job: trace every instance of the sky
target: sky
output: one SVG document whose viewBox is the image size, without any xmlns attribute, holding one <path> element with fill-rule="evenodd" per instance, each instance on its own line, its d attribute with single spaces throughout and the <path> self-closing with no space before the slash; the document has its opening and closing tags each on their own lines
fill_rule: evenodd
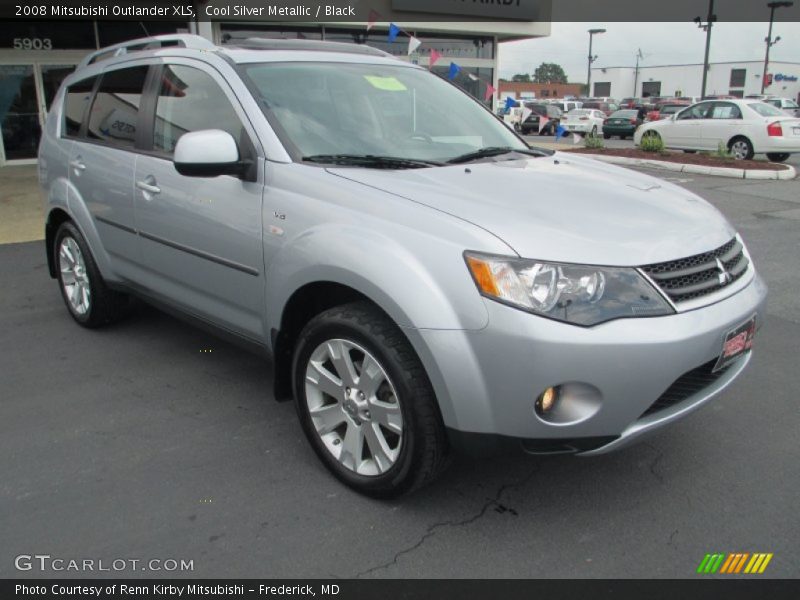
<svg viewBox="0 0 800 600">
<path fill-rule="evenodd" d="M 594 36 L 592 53 L 598 56 L 592 67 L 634 66 L 637 49 L 641 48 L 643 56 L 639 65 L 652 66 L 671 64 L 703 63 L 706 34 L 693 23 L 648 23 L 616 22 L 608 23 L 552 22 L 550 37 L 500 44 L 499 60 L 501 77 L 508 78 L 517 73 L 532 73 L 541 62 L 555 62 L 564 68 L 570 82 L 586 82 L 589 35 L 586 31 L 591 28 L 606 28 L 606 33 Z M 764 59 L 768 22 L 749 23 L 717 22 L 712 29 L 710 61 L 744 61 Z M 773 38 L 781 35 L 781 40 L 771 48 L 769 59 L 800 63 L 800 22 L 776 22 L 773 27 Z"/>
</svg>

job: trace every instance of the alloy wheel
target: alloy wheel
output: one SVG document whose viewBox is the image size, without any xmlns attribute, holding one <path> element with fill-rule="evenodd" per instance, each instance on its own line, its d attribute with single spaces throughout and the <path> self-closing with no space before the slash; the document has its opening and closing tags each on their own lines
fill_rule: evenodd
<svg viewBox="0 0 800 600">
<path fill-rule="evenodd" d="M 85 315 L 91 307 L 91 290 L 84 257 L 77 243 L 72 237 L 66 236 L 61 241 L 58 253 L 62 286 L 66 297 L 72 310 L 79 315 Z"/>
<path fill-rule="evenodd" d="M 404 426 L 401 408 L 395 389 L 385 369 L 376 358 L 365 349 L 351 341 L 343 339 L 331 339 L 320 344 L 312 353 L 307 363 L 305 375 L 305 399 L 314 429 L 328 451 L 344 467 L 360 475 L 375 476 L 383 474 L 393 466 L 399 457 L 403 440 Z"/>
</svg>

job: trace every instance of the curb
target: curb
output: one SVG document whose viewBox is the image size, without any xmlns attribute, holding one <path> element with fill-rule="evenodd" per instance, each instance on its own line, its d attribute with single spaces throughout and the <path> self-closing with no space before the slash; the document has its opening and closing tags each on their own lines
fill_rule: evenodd
<svg viewBox="0 0 800 600">
<path fill-rule="evenodd" d="M 592 154 L 575 152 L 575 154 L 609 163 L 628 166 L 634 166 L 652 168 L 685 173 L 754 180 L 787 180 L 794 179 L 797 175 L 795 168 L 787 164 L 785 169 L 777 171 L 769 170 L 743 169 L 686 164 L 655 160 Z"/>
</svg>

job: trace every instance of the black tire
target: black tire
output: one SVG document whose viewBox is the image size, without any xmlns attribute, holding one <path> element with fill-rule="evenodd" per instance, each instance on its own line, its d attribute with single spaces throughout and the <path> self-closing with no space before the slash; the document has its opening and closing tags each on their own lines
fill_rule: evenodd
<svg viewBox="0 0 800 600">
<path fill-rule="evenodd" d="M 604 133 L 603 135 L 604 139 L 610 139 L 611 137 L 611 135 L 607 133 Z"/>
<path fill-rule="evenodd" d="M 87 243 L 81 233 L 72 222 L 66 221 L 57 230 L 54 242 L 53 250 L 58 282 L 62 297 L 68 310 L 76 322 L 82 326 L 89 328 L 97 328 L 115 322 L 127 315 L 132 305 L 132 299 L 127 295 L 110 289 L 106 284 L 101 275 Z M 64 282 L 59 256 L 62 244 L 69 239 L 73 240 L 79 249 L 83 260 L 85 277 L 88 281 L 89 296 L 88 307 L 84 312 L 79 312 L 71 303 L 68 297 Z"/>
<path fill-rule="evenodd" d="M 296 408 L 304 432 L 312 447 L 322 462 L 339 480 L 359 492 L 373 497 L 388 498 L 410 492 L 434 480 L 449 463 L 449 446 L 432 387 L 423 366 L 405 335 L 383 312 L 366 301 L 344 305 L 327 310 L 312 319 L 301 332 L 295 347 L 292 367 Z M 371 354 L 385 371 L 395 389 L 403 420 L 402 444 L 394 464 L 381 474 L 362 475 L 343 465 L 328 449 L 315 428 L 310 415 L 305 385 L 306 369 L 314 351 L 327 340 L 343 339 L 356 344 Z"/>
<path fill-rule="evenodd" d="M 593 137 L 596 137 L 598 132 L 596 124 L 592 129 L 590 134 L 592 138 Z"/>
<path fill-rule="evenodd" d="M 694 150 L 683 150 L 684 153 L 690 154 L 694 154 L 698 151 Z"/>
<path fill-rule="evenodd" d="M 514 123 L 513 128 L 514 126 L 514 130 L 518 133 L 521 131 L 521 127 L 519 123 Z"/>
<path fill-rule="evenodd" d="M 742 156 L 737 157 L 734 155 L 734 157 L 742 160 L 750 160 L 754 157 L 754 152 L 752 144 L 749 139 L 743 136 L 736 136 L 728 142 L 728 150 L 735 154 L 734 145 L 741 145 L 743 152 Z"/>
<path fill-rule="evenodd" d="M 769 161 L 774 162 L 784 162 L 790 157 L 790 153 L 767 153 L 767 157 Z"/>
</svg>

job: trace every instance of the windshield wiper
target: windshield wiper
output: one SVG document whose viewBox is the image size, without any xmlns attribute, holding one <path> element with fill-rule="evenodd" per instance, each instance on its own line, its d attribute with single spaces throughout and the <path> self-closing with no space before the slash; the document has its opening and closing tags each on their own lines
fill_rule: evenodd
<svg viewBox="0 0 800 600">
<path fill-rule="evenodd" d="M 435 166 L 442 166 L 446 163 L 431 160 L 373 155 L 343 154 L 322 154 L 318 155 L 304 156 L 302 160 L 308 162 L 355 166 L 361 166 L 374 168 L 395 169 L 400 169 L 421 168 Z"/>
<path fill-rule="evenodd" d="M 549 155 L 546 152 L 534 149 L 523 149 L 508 147 L 501 147 L 489 146 L 449 159 L 447 162 L 451 164 L 463 163 L 482 158 L 497 156 L 510 153 L 518 153 L 540 157 Z"/>
</svg>

